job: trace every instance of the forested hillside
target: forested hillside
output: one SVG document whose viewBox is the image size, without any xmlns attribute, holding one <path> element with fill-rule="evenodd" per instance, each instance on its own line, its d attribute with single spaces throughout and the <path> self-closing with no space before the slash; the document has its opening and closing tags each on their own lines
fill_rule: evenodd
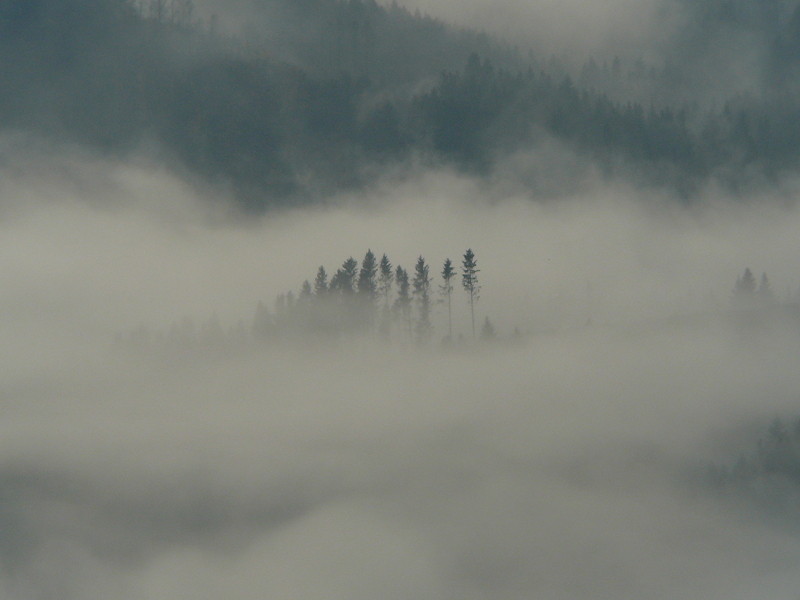
<svg viewBox="0 0 800 600">
<path fill-rule="evenodd" d="M 683 39 L 665 52 L 665 64 L 651 65 L 588 57 L 581 72 L 573 73 L 546 57 L 537 57 L 478 32 L 460 30 L 397 5 L 383 6 L 371 0 L 272 0 L 258 5 L 269 28 L 256 19 L 248 34 L 220 33 L 215 19 L 199 15 L 188 0 L 133 2 L 126 0 L 10 0 L 0 5 L 0 120 L 3 132 L 23 132 L 118 155 L 158 148 L 158 160 L 234 192 L 243 205 L 257 211 L 287 203 L 312 202 L 329 193 L 366 185 L 387 167 L 414 164 L 447 165 L 477 176 L 489 176 L 508 157 L 554 138 L 598 167 L 608 177 L 632 177 L 636 182 L 676 191 L 686 199 L 711 178 L 732 191 L 747 191 L 795 172 L 800 156 L 800 115 L 795 102 L 800 10 L 791 4 L 741 2 L 691 4 L 698 28 L 682 31 Z M 732 89 L 721 83 L 733 59 L 719 48 L 725 36 L 744 37 L 757 56 L 747 77 L 759 85 L 757 94 L 747 87 L 723 102 L 717 96 Z M 698 83 L 718 81 L 714 95 Z"/>
</svg>

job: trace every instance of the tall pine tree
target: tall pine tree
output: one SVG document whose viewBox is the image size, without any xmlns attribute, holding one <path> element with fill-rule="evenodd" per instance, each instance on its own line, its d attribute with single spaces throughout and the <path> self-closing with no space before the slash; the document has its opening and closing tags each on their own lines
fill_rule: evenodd
<svg viewBox="0 0 800 600">
<path fill-rule="evenodd" d="M 430 288 L 431 280 L 429 274 L 429 267 L 422 256 L 419 256 L 415 268 L 415 272 L 413 282 L 413 294 L 417 304 L 418 316 L 416 327 L 416 333 L 417 341 L 421 343 L 427 341 L 430 336 L 432 328 L 430 317 L 431 308 L 430 305 Z"/>
<path fill-rule="evenodd" d="M 469 248 L 463 256 L 462 267 L 462 283 L 463 287 L 467 293 L 470 307 L 472 329 L 473 339 L 475 336 L 475 322 L 474 307 L 479 298 L 480 291 L 480 287 L 477 274 L 481 271 L 477 268 L 477 262 L 474 252 Z"/>
<path fill-rule="evenodd" d="M 318 297 L 322 297 L 328 292 L 328 288 L 327 273 L 324 267 L 320 266 L 316 275 L 314 283 L 314 294 Z"/>
<path fill-rule="evenodd" d="M 378 294 L 382 301 L 381 313 L 378 328 L 381 336 L 388 339 L 390 337 L 391 323 L 390 299 L 392 284 L 394 280 L 394 272 L 391 263 L 386 254 L 383 254 L 379 264 L 378 281 Z"/>
<path fill-rule="evenodd" d="M 398 265 L 395 272 L 395 279 L 397 287 L 397 296 L 394 304 L 394 308 L 398 317 L 404 325 L 408 333 L 410 339 L 412 335 L 411 306 L 410 281 L 408 273 L 405 269 Z"/>
<path fill-rule="evenodd" d="M 448 314 L 448 341 L 452 340 L 452 321 L 451 298 L 454 287 L 452 281 L 456 274 L 455 268 L 453 267 L 451 259 L 447 258 L 445 261 L 441 274 L 443 282 L 440 286 L 440 291 L 446 302 Z"/>
<path fill-rule="evenodd" d="M 375 303 L 377 295 L 377 286 L 376 277 L 378 269 L 378 265 L 375 256 L 369 248 L 362 261 L 357 283 L 357 292 L 359 309 L 361 313 L 360 318 L 360 323 L 364 329 L 371 329 L 375 321 Z"/>
</svg>

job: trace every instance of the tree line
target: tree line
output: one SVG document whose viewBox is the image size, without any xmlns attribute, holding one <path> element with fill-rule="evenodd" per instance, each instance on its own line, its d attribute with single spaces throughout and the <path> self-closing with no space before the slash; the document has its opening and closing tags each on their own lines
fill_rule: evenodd
<svg viewBox="0 0 800 600">
<path fill-rule="evenodd" d="M 332 273 L 321 264 L 313 279 L 305 279 L 298 289 L 278 294 L 273 304 L 259 300 L 249 326 L 242 320 L 226 330 L 216 313 L 198 325 L 192 318 L 185 317 L 173 323 L 166 332 L 154 332 L 142 325 L 125 335 L 117 334 L 116 342 L 133 347 L 147 347 L 154 343 L 173 348 L 240 346 L 250 341 L 267 343 L 292 339 L 334 340 L 347 337 L 370 336 L 377 340 L 428 345 L 434 338 L 433 310 L 436 305 L 442 306 L 446 314 L 446 329 L 440 337 L 444 346 L 464 341 L 468 336 L 473 339 L 490 340 L 496 337 L 494 326 L 488 316 L 484 317 L 481 328 L 476 328 L 476 308 L 480 298 L 481 287 L 477 257 L 470 247 L 464 253 L 458 266 L 448 257 L 437 276 L 432 273 L 430 263 L 420 254 L 411 270 L 393 264 L 385 252 L 379 260 L 373 250 L 368 250 L 360 262 L 350 256 Z M 455 333 L 453 325 L 454 301 L 458 291 L 463 292 L 463 298 L 469 310 L 470 328 L 468 333 Z"/>
<path fill-rule="evenodd" d="M 477 257 L 470 247 L 461 257 L 459 264 L 446 257 L 437 275 L 425 256 L 419 255 L 412 270 L 393 263 L 385 252 L 380 258 L 369 249 L 360 261 L 350 256 L 333 272 L 320 265 L 314 277 L 304 280 L 298 289 L 277 294 L 273 302 L 258 301 L 251 319 L 239 319 L 234 326 L 224 327 L 216 312 L 200 323 L 188 316 L 174 322 L 164 331 L 153 331 L 145 324 L 115 336 L 118 344 L 146 348 L 152 343 L 173 348 L 230 346 L 237 347 L 250 342 L 266 342 L 291 339 L 336 339 L 366 335 L 378 340 L 426 345 L 437 335 L 446 346 L 470 339 L 490 340 L 498 337 L 494 325 L 487 315 L 482 322 L 476 312 L 482 289 Z M 800 290 L 781 299 L 777 297 L 765 271 L 758 280 L 748 266 L 737 278 L 729 299 L 729 309 L 722 312 L 732 318 L 731 324 L 753 326 L 768 325 L 772 318 L 800 319 Z M 454 331 L 453 317 L 459 297 L 469 310 L 468 330 Z M 433 325 L 433 315 L 437 306 L 441 313 L 439 332 Z M 510 339 L 521 339 L 523 333 L 516 327 Z"/>
<path fill-rule="evenodd" d="M 705 475 L 705 482 L 723 496 L 746 500 L 765 511 L 771 517 L 786 520 L 794 527 L 798 527 L 797 516 L 797 499 L 800 492 L 800 417 L 788 422 L 777 416 L 767 428 L 765 435 L 758 439 L 753 450 L 740 456 L 732 465 L 714 464 L 708 466 Z"/>
<path fill-rule="evenodd" d="M 475 308 L 480 296 L 479 269 L 475 254 L 471 248 L 465 251 L 458 270 L 449 257 L 443 262 L 438 285 L 428 261 L 420 254 L 412 270 L 393 264 L 385 252 L 379 259 L 371 249 L 367 251 L 360 263 L 350 256 L 332 274 L 321 264 L 312 280 L 306 279 L 297 291 L 278 294 L 273 312 L 262 302 L 257 306 L 253 331 L 257 338 L 299 333 L 317 335 L 372 334 L 384 339 L 399 335 L 402 339 L 420 344 L 427 344 L 433 336 L 432 311 L 437 300 L 445 306 L 447 314 L 447 332 L 444 338 L 445 344 L 453 341 L 453 297 L 459 278 L 470 310 L 472 338 L 476 337 L 475 322 Z"/>
<path fill-rule="evenodd" d="M 737 279 L 732 292 L 731 301 L 734 308 L 745 309 L 767 308 L 773 306 L 778 302 L 766 272 L 762 272 L 759 282 L 757 283 L 756 278 L 748 266 Z"/>
<path fill-rule="evenodd" d="M 166 160 L 232 189 L 244 206 L 256 210 L 316 198 L 337 190 L 360 187 L 382 167 L 421 158 L 424 164 L 446 164 L 476 175 L 490 174 L 510 154 L 552 137 L 593 160 L 610 174 L 634 175 L 644 183 L 669 187 L 689 196 L 710 176 L 742 190 L 753 182 L 768 182 L 800 165 L 800 120 L 793 88 L 759 98 L 739 97 L 708 110 L 689 104 L 643 101 L 609 95 L 599 83 L 605 77 L 603 68 L 590 65 L 575 79 L 556 65 L 523 57 L 477 33 L 463 32 L 395 5 L 383 6 L 369 0 L 270 1 L 287 33 L 269 40 L 223 37 L 209 24 L 198 21 L 188 0 L 9 0 L 0 4 L 0 119 L 7 130 L 22 131 L 123 155 L 155 138 Z M 800 8 L 791 28 L 780 30 L 782 48 L 800 48 Z M 637 82 L 660 78 L 643 64 L 633 69 Z M 608 69 L 613 88 L 619 88 L 623 67 L 615 61 Z M 320 36 L 297 35 L 305 26 L 319 32 Z M 799 61 L 785 59 L 787 69 Z M 425 79 L 427 86 L 409 85 Z"/>
</svg>

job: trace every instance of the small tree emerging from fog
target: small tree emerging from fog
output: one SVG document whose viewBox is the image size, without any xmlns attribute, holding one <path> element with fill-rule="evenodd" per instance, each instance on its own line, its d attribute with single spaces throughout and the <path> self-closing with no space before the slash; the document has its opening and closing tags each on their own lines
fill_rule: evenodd
<svg viewBox="0 0 800 600">
<path fill-rule="evenodd" d="M 307 305 L 313 295 L 312 287 L 309 281 L 305 280 L 301 286 L 300 291 L 298 295 L 298 302 Z"/>
<path fill-rule="evenodd" d="M 397 287 L 397 297 L 395 300 L 394 308 L 398 316 L 407 327 L 409 336 L 411 336 L 411 306 L 410 283 L 409 277 L 407 271 L 398 265 L 395 272 L 395 279 Z"/>
<path fill-rule="evenodd" d="M 350 257 L 343 264 L 341 268 L 337 270 L 331 280 L 330 286 L 330 290 L 338 292 L 344 295 L 352 295 L 355 290 L 356 274 L 358 267 L 358 263 L 354 258 Z"/>
<path fill-rule="evenodd" d="M 733 292 L 741 294 L 753 294 L 756 290 L 756 281 L 749 267 L 744 270 L 743 275 L 738 278 Z"/>
<path fill-rule="evenodd" d="M 383 299 L 384 306 L 388 308 L 392 284 L 394 280 L 394 274 L 391 263 L 386 254 L 383 254 L 379 265 L 378 284 L 378 293 Z"/>
<path fill-rule="evenodd" d="M 375 302 L 377 295 L 377 288 L 376 277 L 378 269 L 378 265 L 374 253 L 368 249 L 362 261 L 358 277 L 357 286 L 358 307 L 361 312 L 359 320 L 361 326 L 366 329 L 371 329 L 375 321 Z"/>
<path fill-rule="evenodd" d="M 441 274 L 443 282 L 440 286 L 440 291 L 444 298 L 447 304 L 448 320 L 448 340 L 452 340 L 452 322 L 451 299 L 453 288 L 452 280 L 456 275 L 456 271 L 452 264 L 451 259 L 447 258 L 445 261 Z"/>
<path fill-rule="evenodd" d="M 415 268 L 415 273 L 413 281 L 413 294 L 417 302 L 418 312 L 418 317 L 416 331 L 418 341 L 423 342 L 427 340 L 430 335 L 432 327 L 430 319 L 430 286 L 431 282 L 429 274 L 429 267 L 422 256 L 419 256 Z"/>
<path fill-rule="evenodd" d="M 324 267 L 320 266 L 317 272 L 314 283 L 314 294 L 318 297 L 322 297 L 328 292 L 328 288 L 327 273 Z"/>
<path fill-rule="evenodd" d="M 767 306 L 775 303 L 775 295 L 772 289 L 768 278 L 766 272 L 762 272 L 761 279 L 758 288 L 756 292 L 760 303 Z"/>
<path fill-rule="evenodd" d="M 329 288 L 333 302 L 331 304 L 334 310 L 335 329 L 341 332 L 353 331 L 359 321 L 358 308 L 355 301 L 355 289 L 358 272 L 358 263 L 353 257 L 349 257 L 335 273 L 331 279 Z"/>
<path fill-rule="evenodd" d="M 371 250 L 368 250 L 364 257 L 359 274 L 357 285 L 357 290 L 359 294 L 370 301 L 373 301 L 377 291 L 376 280 L 376 276 L 378 268 L 375 257 Z"/>
<path fill-rule="evenodd" d="M 382 300 L 381 314 L 379 324 L 379 332 L 381 336 L 388 338 L 391 330 L 391 320 L 390 299 L 392 284 L 394 280 L 394 272 L 391 263 L 386 254 L 383 254 L 379 266 L 377 287 L 379 296 Z"/>
<path fill-rule="evenodd" d="M 738 278 L 734 287 L 731 300 L 734 306 L 738 308 L 753 308 L 755 305 L 757 285 L 756 280 L 750 268 L 745 268 L 743 274 Z"/>
<path fill-rule="evenodd" d="M 477 262 L 474 252 L 469 248 L 463 256 L 462 267 L 462 284 L 468 296 L 470 307 L 473 339 L 475 336 L 475 326 L 474 305 L 479 300 L 480 287 L 477 274 L 481 271 L 477 267 Z"/>
</svg>

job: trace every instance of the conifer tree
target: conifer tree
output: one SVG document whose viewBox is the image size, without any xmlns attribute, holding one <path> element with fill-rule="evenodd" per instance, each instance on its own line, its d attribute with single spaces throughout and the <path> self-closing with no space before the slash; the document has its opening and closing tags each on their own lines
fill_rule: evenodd
<svg viewBox="0 0 800 600">
<path fill-rule="evenodd" d="M 756 292 L 760 303 L 766 306 L 774 304 L 775 300 L 775 295 L 772 289 L 768 278 L 766 272 L 763 272 L 760 281 L 759 286 Z"/>
<path fill-rule="evenodd" d="M 394 280 L 394 273 L 391 263 L 384 253 L 379 264 L 378 281 L 378 294 L 382 301 L 381 315 L 379 325 L 379 332 L 383 337 L 388 338 L 390 334 L 391 326 L 391 322 L 390 299 L 392 284 Z"/>
<path fill-rule="evenodd" d="M 477 274 L 480 270 L 477 267 L 477 262 L 474 252 L 469 248 L 463 256 L 462 267 L 462 284 L 468 296 L 470 307 L 473 339 L 475 336 L 475 327 L 474 304 L 479 300 L 480 287 Z"/>
<path fill-rule="evenodd" d="M 452 340 L 452 322 L 451 299 L 453 288 L 452 280 L 456 274 L 455 268 L 453 267 L 451 259 L 447 258 L 445 261 L 441 274 L 443 282 L 440 286 L 440 291 L 444 298 L 447 304 L 448 318 L 448 340 Z"/>
<path fill-rule="evenodd" d="M 752 308 L 755 299 L 755 295 L 757 287 L 755 278 L 749 268 L 745 268 L 743 275 L 737 278 L 733 293 L 732 300 L 735 306 L 742 308 Z"/>
<path fill-rule="evenodd" d="M 416 326 L 417 340 L 422 343 L 429 338 L 432 327 L 430 319 L 430 286 L 431 282 L 429 274 L 429 267 L 422 256 L 419 256 L 415 268 L 415 273 L 413 281 L 413 295 L 417 302 L 418 318 Z"/>
<path fill-rule="evenodd" d="M 328 292 L 328 288 L 327 273 L 324 267 L 320 266 L 316 275 L 314 283 L 314 294 L 318 297 L 324 296 Z"/>
<path fill-rule="evenodd" d="M 359 274 L 357 285 L 357 289 L 358 293 L 371 301 L 374 299 L 377 290 L 376 277 L 378 269 L 375 257 L 371 250 L 368 250 L 364 257 Z"/>
<path fill-rule="evenodd" d="M 376 258 L 372 251 L 369 248 L 363 259 L 359 273 L 357 284 L 358 305 L 361 312 L 359 316 L 359 324 L 365 329 L 372 329 L 375 318 L 375 301 L 377 294 L 377 288 L 376 277 L 378 269 Z"/>
<path fill-rule="evenodd" d="M 313 295 L 312 287 L 309 281 L 305 280 L 302 285 L 298 297 L 298 302 L 303 304 L 307 304 Z"/>
<path fill-rule="evenodd" d="M 328 283 L 328 276 L 324 267 L 320 266 L 317 272 L 314 283 L 314 294 L 313 303 L 314 309 L 311 313 L 311 324 L 308 326 L 315 331 L 323 333 L 332 333 L 338 327 L 340 314 L 342 306 L 337 306 L 337 297 L 331 292 L 336 291 L 332 280 L 330 286 Z"/>
<path fill-rule="evenodd" d="M 344 331 L 351 331 L 358 322 L 358 307 L 354 297 L 356 280 L 358 272 L 358 262 L 351 257 L 344 262 L 331 279 L 329 288 L 335 295 L 337 329 Z"/>
<path fill-rule="evenodd" d="M 385 253 L 382 256 L 379 266 L 378 283 L 378 293 L 383 298 L 384 306 L 389 307 L 389 302 L 392 284 L 394 279 L 394 274 L 391 263 Z"/>
<path fill-rule="evenodd" d="M 340 269 L 338 269 L 331 280 L 330 289 L 338 292 L 344 295 L 352 295 L 355 290 L 356 275 L 358 264 L 354 258 L 350 257 L 345 261 Z"/>
<path fill-rule="evenodd" d="M 395 272 L 395 279 L 397 287 L 397 295 L 394 306 L 398 318 L 406 325 L 409 337 L 412 335 L 411 322 L 411 306 L 410 283 L 408 272 L 398 265 Z"/>
</svg>

